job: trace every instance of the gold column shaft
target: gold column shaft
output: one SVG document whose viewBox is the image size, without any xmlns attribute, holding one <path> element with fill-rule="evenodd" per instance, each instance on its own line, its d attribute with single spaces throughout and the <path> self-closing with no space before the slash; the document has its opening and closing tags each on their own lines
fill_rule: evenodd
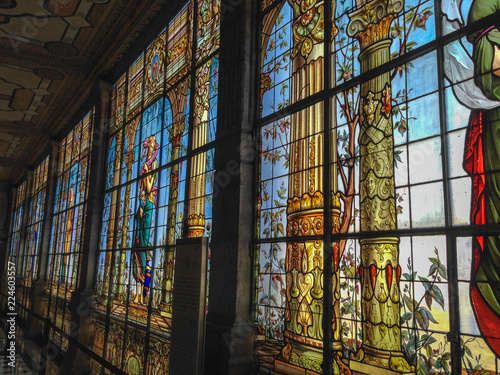
<svg viewBox="0 0 500 375">
<path fill-rule="evenodd" d="M 179 165 L 177 162 L 172 168 L 170 174 L 170 187 L 167 220 L 167 247 L 165 247 L 164 262 L 163 266 L 164 274 L 164 278 L 162 286 L 160 310 L 169 314 L 172 312 L 170 296 L 169 292 L 172 288 L 173 284 L 173 274 L 174 254 L 172 246 L 175 245 L 175 230 L 177 211 L 178 187 L 179 181 L 181 177 L 179 174 Z M 181 118 L 173 127 L 168 139 L 172 145 L 171 160 L 177 160 L 180 155 L 182 135 L 185 129 L 184 120 Z"/>
<path fill-rule="evenodd" d="M 361 129 L 359 138 L 360 154 L 360 218 L 361 232 L 372 232 L 396 230 L 393 132 L 391 106 L 392 105 L 390 72 L 386 72 L 361 84 L 361 96 L 360 107 Z M 379 237 L 374 232 L 373 237 L 361 240 L 361 263 L 362 298 L 361 302 L 363 325 L 363 341 L 364 361 L 370 364 L 403 372 L 413 370 L 402 357 L 399 319 L 400 315 L 399 262 L 399 238 Z M 359 58 L 362 74 L 389 61 L 391 41 L 389 34 L 391 22 L 403 8 L 403 0 L 375 0 L 361 5 L 358 9 L 349 15 L 348 33 L 359 40 L 361 47 Z"/>
</svg>

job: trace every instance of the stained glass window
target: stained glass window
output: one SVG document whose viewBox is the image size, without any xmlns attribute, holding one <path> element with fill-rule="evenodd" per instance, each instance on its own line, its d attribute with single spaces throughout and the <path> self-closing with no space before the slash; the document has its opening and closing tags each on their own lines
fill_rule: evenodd
<svg viewBox="0 0 500 375">
<path fill-rule="evenodd" d="M 320 2 L 314 2 L 310 5 L 296 2 L 277 2 L 275 6 L 266 10 L 262 22 L 262 71 L 260 79 L 260 94 L 261 116 L 266 116 L 318 92 L 323 89 L 324 53 L 323 43 L 324 35 L 324 4 Z"/>
<path fill-rule="evenodd" d="M 192 44 L 193 37 L 192 33 L 193 25 L 193 19 L 189 16 L 192 11 L 193 2 L 189 2 L 185 6 L 175 17 L 169 24 L 167 40 L 167 64 L 169 68 L 166 73 L 166 79 L 169 87 L 178 80 L 185 76 L 191 66 Z"/>
<path fill-rule="evenodd" d="M 94 125 L 94 112 L 92 109 L 62 141 L 59 148 L 59 156 L 53 221 L 51 231 L 50 247 L 48 259 L 46 288 L 49 298 L 48 302 L 49 316 L 52 322 L 58 329 L 51 329 L 50 334 L 51 341 L 66 351 L 68 347 L 68 341 L 60 332 L 69 334 L 71 320 L 69 306 L 71 295 L 78 285 L 79 275 L 79 269 L 87 210 L 87 196 L 90 179 L 88 178 L 90 159 L 90 152 L 92 148 L 92 133 Z"/>
<path fill-rule="evenodd" d="M 159 369 L 168 374 L 176 239 L 211 235 L 215 132 L 217 125 L 219 4 L 215 1 L 205 2 L 189 2 L 171 19 L 167 26 L 115 84 L 111 101 L 112 124 L 107 149 L 104 207 L 97 266 L 95 290 L 97 298 L 96 313 L 96 332 L 92 349 L 113 366 L 129 373 L 153 373 Z M 107 373 L 98 362 L 92 361 L 92 371 L 97 374 Z M 129 88 L 126 102 L 122 101 L 125 84 Z M 198 60 L 193 59 L 193 41 L 195 41 Z M 143 80 L 145 89 L 139 91 Z M 198 10 L 193 18 L 193 8 Z M 123 115 L 124 106 L 127 114 Z"/>
<path fill-rule="evenodd" d="M 496 177 L 500 162 L 494 154 L 498 102 L 495 51 L 498 35 L 496 28 L 475 23 L 499 8 L 487 0 L 440 2 L 441 10 L 431 1 L 346 1 L 326 2 L 312 1 L 261 1 L 261 23 L 260 118 L 258 122 L 260 142 L 256 211 L 256 319 L 259 335 L 261 373 L 330 373 L 324 365 L 330 365 L 334 373 L 382 374 L 389 370 L 399 373 L 499 373 L 500 337 L 498 326 L 498 242 Z M 439 43 L 442 34 L 456 32 L 454 41 Z M 325 313 L 332 313 L 330 332 L 324 332 Z M 462 28 L 468 23 L 475 30 L 468 36 Z M 323 347 L 332 347 L 331 355 L 325 359 Z M 320 65 L 314 64 L 330 53 L 329 59 Z M 331 19 L 331 24 L 313 22 Z M 326 34 L 331 44 L 323 43 Z"/>
<path fill-rule="evenodd" d="M 201 0 L 196 2 L 198 7 L 196 16 L 197 28 L 197 33 L 196 38 L 197 42 L 196 51 L 196 62 L 198 63 L 202 62 L 202 59 L 209 57 L 213 52 L 217 50 L 219 46 L 220 34 L 220 10 L 221 4 L 220 0 Z"/>
<path fill-rule="evenodd" d="M 48 156 L 34 171 L 32 179 L 32 186 L 28 196 L 29 202 L 27 228 L 24 246 L 24 250 L 22 264 L 22 286 L 23 284 L 22 294 L 18 301 L 28 309 L 31 308 L 31 302 L 29 289 L 32 285 L 32 282 L 38 278 L 38 270 L 40 255 L 40 251 L 42 232 L 42 228 L 44 220 L 46 192 L 48 174 L 49 158 Z"/>
<path fill-rule="evenodd" d="M 128 80 L 128 86 L 127 109 L 127 119 L 129 120 L 139 112 L 141 111 L 142 106 L 143 92 L 143 88 L 144 62 L 144 54 L 140 55 L 129 69 Z"/>
<path fill-rule="evenodd" d="M 144 91 L 145 101 L 144 105 L 147 106 L 157 98 L 163 91 L 165 76 L 166 55 L 165 51 L 166 37 L 166 30 L 164 30 L 147 49 L 146 53 L 145 70 L 145 78 Z"/>
</svg>

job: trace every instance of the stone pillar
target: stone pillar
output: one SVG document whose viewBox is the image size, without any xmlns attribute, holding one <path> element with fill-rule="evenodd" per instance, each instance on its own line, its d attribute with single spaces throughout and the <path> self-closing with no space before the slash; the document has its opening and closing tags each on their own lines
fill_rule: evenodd
<svg viewBox="0 0 500 375">
<path fill-rule="evenodd" d="M 92 146 L 88 177 L 90 181 L 87 198 L 87 219 L 85 223 L 85 230 L 82 242 L 82 253 L 80 259 L 79 283 L 76 289 L 72 294 L 69 307 L 71 315 L 70 345 L 60 373 L 87 374 L 90 370 L 90 362 L 88 357 L 75 345 L 75 341 L 86 347 L 91 347 L 94 327 L 93 315 L 94 297 L 94 285 L 97 260 L 97 250 L 99 246 L 101 218 L 102 218 L 103 201 L 101 192 L 104 185 L 106 156 L 105 152 L 108 129 L 108 118 L 110 98 L 112 90 L 112 85 L 106 82 L 100 82 L 99 86 L 100 106 L 95 107 L 93 133 L 91 134 Z"/>
<path fill-rule="evenodd" d="M 211 247 L 209 291 L 209 309 L 207 317 L 205 349 L 205 374 L 254 374 L 257 361 L 255 355 L 255 338 L 252 309 L 253 305 L 253 266 L 252 248 L 254 211 L 254 202 L 250 197 L 254 196 L 254 165 L 257 154 L 253 134 L 256 108 L 255 95 L 257 88 L 255 84 L 255 76 L 257 57 L 254 52 L 257 46 L 253 29 L 259 2 L 248 0 L 233 2 L 221 2 L 221 22 L 219 99 L 215 159 L 215 170 L 213 204 L 213 223 Z"/>
<path fill-rule="evenodd" d="M 370 233 L 369 237 L 360 241 L 362 263 L 360 269 L 362 285 L 362 295 L 363 345 L 357 357 L 368 364 L 401 372 L 413 371 L 404 358 L 401 350 L 400 317 L 400 299 L 399 278 L 402 270 L 399 264 L 399 239 L 395 237 L 376 236 L 378 231 L 391 231 L 396 229 L 394 173 L 393 130 L 391 112 L 391 86 L 390 73 L 386 72 L 361 84 L 361 102 L 360 107 L 361 129 L 359 138 L 360 152 L 360 215 L 361 231 Z M 389 36 L 390 24 L 403 8 L 403 0 L 374 0 L 358 5 L 357 9 L 349 15 L 348 33 L 359 40 L 361 49 L 359 57 L 362 74 L 389 61 L 391 40 Z"/>
<path fill-rule="evenodd" d="M 0 262 L 5 265 L 7 262 L 7 247 L 9 230 L 10 216 L 10 211 L 9 202 L 11 202 L 10 192 L 11 188 L 9 185 L 2 185 L 0 188 Z M 5 267 L 0 268 L 0 280 L 3 280 L 3 274 L 5 271 Z"/>
</svg>

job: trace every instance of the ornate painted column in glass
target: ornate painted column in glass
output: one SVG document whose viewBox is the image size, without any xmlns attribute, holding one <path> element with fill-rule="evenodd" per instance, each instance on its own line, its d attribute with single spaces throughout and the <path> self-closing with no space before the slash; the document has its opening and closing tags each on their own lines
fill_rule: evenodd
<svg viewBox="0 0 500 375">
<path fill-rule="evenodd" d="M 120 179 L 120 164 L 122 144 L 122 139 L 121 132 L 118 132 L 116 138 L 116 156 L 114 162 L 112 186 L 118 186 Z M 103 304 L 107 305 L 106 301 L 109 293 L 109 283 L 111 279 L 110 274 L 110 267 L 112 260 L 112 252 L 107 252 L 106 255 L 105 265 L 106 265 L 104 274 L 102 292 Z M 112 249 L 114 245 L 116 230 L 116 210 L 112 209 L 111 208 L 109 218 L 109 224 L 106 241 L 106 249 Z M 114 189 L 111 196 L 111 207 L 116 207 L 119 191 Z"/>
<path fill-rule="evenodd" d="M 54 141 L 50 141 L 50 150 L 46 191 L 44 206 L 44 219 L 41 231 L 41 243 L 39 249 L 39 257 L 37 277 L 33 284 L 32 305 L 34 311 L 38 312 L 42 317 L 46 317 L 48 312 L 46 289 L 49 283 L 47 276 L 47 264 L 49 260 L 49 256 L 51 235 L 51 230 L 53 221 L 56 190 L 57 169 L 59 152 L 59 142 Z M 40 319 L 36 318 L 32 320 L 27 331 L 34 337 L 41 334 L 44 322 Z"/>
<path fill-rule="evenodd" d="M 394 170 L 393 127 L 391 113 L 391 88 L 390 73 L 386 72 L 361 84 L 361 129 L 359 138 L 360 152 L 360 212 L 361 232 L 371 232 L 371 236 L 360 241 L 362 262 L 360 269 L 362 284 L 362 298 L 363 344 L 356 358 L 369 364 L 402 372 L 413 371 L 404 358 L 401 350 L 400 317 L 400 299 L 399 278 L 402 270 L 399 264 L 399 237 L 378 237 L 375 232 L 396 230 Z M 375 0 L 370 2 L 358 2 L 358 8 L 349 15 L 350 21 L 348 28 L 349 35 L 359 40 L 361 49 L 359 57 L 362 74 L 389 61 L 391 41 L 389 37 L 390 24 L 403 8 L 403 0 Z"/>
<path fill-rule="evenodd" d="M 161 314 L 170 317 L 172 312 L 172 302 L 170 299 L 171 294 L 169 293 L 172 289 L 173 285 L 173 276 L 174 254 L 173 248 L 176 240 L 176 228 L 177 202 L 179 194 L 178 188 L 179 182 L 179 168 L 180 164 L 176 163 L 172 167 L 170 174 L 170 189 L 168 205 L 167 232 L 167 247 L 165 251 L 165 258 L 163 267 L 165 274 L 162 289 L 162 298 L 160 306 Z M 179 109 L 179 103 L 183 102 L 182 98 L 186 95 L 187 86 L 175 101 L 175 107 L 174 123 L 169 133 L 169 140 L 172 146 L 171 156 L 171 160 L 177 160 L 180 156 L 182 136 L 186 128 L 185 120 L 182 116 L 183 112 L 181 106 Z M 172 93 L 172 95 L 176 94 L 175 89 Z"/>
<path fill-rule="evenodd" d="M 34 171 L 31 169 L 26 169 L 26 178 L 24 190 L 24 196 L 23 211 L 22 215 L 21 224 L 17 254 L 16 265 L 17 269 L 16 274 L 16 279 L 20 284 L 23 272 L 23 264 L 22 260 L 25 256 L 27 239 L 26 238 L 28 222 L 29 210 L 29 199 L 30 193 L 32 189 Z"/>
<path fill-rule="evenodd" d="M 287 280 L 285 322 L 285 344 L 275 365 L 278 371 L 290 372 L 289 364 L 322 373 L 323 352 L 323 241 L 312 240 L 296 241 L 287 241 L 285 268 Z M 324 234 L 323 157 L 323 106 L 321 102 L 291 115 L 290 134 L 289 192 L 287 206 L 287 237 L 304 237 Z M 293 10 L 293 47 L 292 54 L 291 103 L 299 102 L 306 95 L 321 91 L 323 87 L 323 71 L 324 7 L 323 2 L 309 1 L 296 2 L 288 1 Z"/>
<path fill-rule="evenodd" d="M 123 300 L 125 292 L 125 283 L 122 281 L 125 277 L 125 268 L 127 251 L 123 249 L 127 248 L 127 238 L 129 231 L 129 221 L 130 217 L 129 212 L 130 206 L 131 184 L 127 184 L 125 188 L 124 208 L 122 237 L 121 241 L 121 246 L 120 257 L 118 267 L 118 275 L 117 280 L 118 288 L 115 298 L 118 300 Z M 127 172 L 126 182 L 132 180 L 132 169 L 135 159 L 134 145 L 136 134 L 140 120 L 139 115 L 126 126 L 126 138 L 127 142 L 124 146 L 124 160 Z M 118 145 L 119 143 L 117 138 L 117 144 L 116 159 L 120 161 Z"/>
</svg>

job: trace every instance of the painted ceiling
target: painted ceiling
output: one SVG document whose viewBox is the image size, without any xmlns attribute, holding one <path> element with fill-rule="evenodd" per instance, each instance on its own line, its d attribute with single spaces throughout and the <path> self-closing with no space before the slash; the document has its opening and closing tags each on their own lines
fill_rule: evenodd
<svg viewBox="0 0 500 375">
<path fill-rule="evenodd" d="M 26 177 L 25 171 L 36 167 L 41 158 L 47 155 L 49 141 L 61 139 L 65 130 L 85 102 L 98 81 L 108 79 L 121 61 L 126 59 L 137 40 L 147 32 L 149 27 L 175 2 L 163 0 L 123 1 L 119 0 L 0 0 L 0 184 L 16 185 Z"/>
</svg>

